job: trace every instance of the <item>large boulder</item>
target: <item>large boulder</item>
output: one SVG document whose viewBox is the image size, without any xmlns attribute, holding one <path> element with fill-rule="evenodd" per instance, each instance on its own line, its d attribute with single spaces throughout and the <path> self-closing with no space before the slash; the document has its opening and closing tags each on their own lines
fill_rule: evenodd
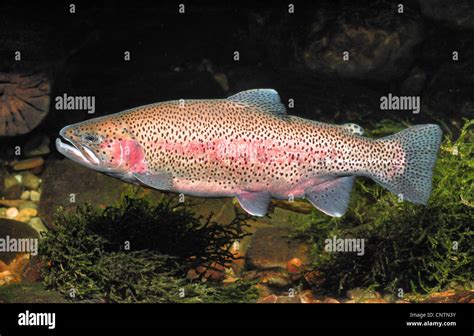
<svg viewBox="0 0 474 336">
<path fill-rule="evenodd" d="M 407 14 L 398 14 L 394 6 L 379 8 L 376 16 L 363 15 L 360 8 L 355 8 L 341 12 L 334 20 L 326 21 L 327 15 L 315 16 L 315 21 L 310 25 L 309 33 L 303 41 L 297 51 L 297 58 L 305 68 L 317 74 L 363 80 L 371 79 L 385 81 L 401 78 L 410 67 L 414 60 L 414 48 L 423 41 L 423 28 L 419 20 Z M 343 52 L 348 52 L 348 60 L 343 58 Z M 318 19 L 324 17 L 324 21 Z"/>
<path fill-rule="evenodd" d="M 0 218 L 0 238 L 5 240 L 10 239 L 38 239 L 39 237 L 38 233 L 32 228 L 28 224 L 14 220 L 4 218 Z M 15 251 L 0 251 L 0 262 L 3 262 L 4 264 L 8 264 L 14 260 L 18 253 Z"/>
<path fill-rule="evenodd" d="M 443 22 L 451 28 L 458 29 L 474 29 L 474 8 L 471 0 L 458 0 L 454 1 L 450 0 L 419 0 L 420 7 L 423 14 L 430 19 L 437 21 Z"/>
<path fill-rule="evenodd" d="M 67 211 L 73 211 L 79 206 L 87 203 L 104 208 L 116 202 L 121 196 L 121 195 L 129 190 L 129 184 L 123 182 L 119 180 L 94 171 L 81 166 L 70 160 L 58 160 L 53 158 L 49 160 L 42 177 L 42 193 L 38 212 L 40 217 L 49 228 L 54 227 L 54 215 L 58 207 L 62 207 Z M 160 198 L 160 193 L 155 191 L 147 190 L 146 193 L 151 193 L 152 197 L 156 198 Z"/>
<path fill-rule="evenodd" d="M 59 160 L 54 157 L 48 161 L 42 177 L 42 193 L 38 213 L 40 217 L 49 228 L 54 227 L 54 215 L 60 205 L 67 211 L 73 211 L 79 206 L 87 203 L 104 208 L 113 204 L 125 193 L 129 192 L 131 185 L 119 180 L 83 167 L 70 160 Z M 203 222 L 212 214 L 211 220 L 221 224 L 229 224 L 235 217 L 235 211 L 231 198 L 222 199 L 214 198 L 206 199 L 185 196 L 184 201 L 189 210 L 202 217 Z M 139 195 L 147 195 L 153 201 L 157 201 L 163 196 L 162 192 L 146 188 L 139 188 Z M 176 194 L 166 194 L 178 203 L 179 199 Z"/>
</svg>

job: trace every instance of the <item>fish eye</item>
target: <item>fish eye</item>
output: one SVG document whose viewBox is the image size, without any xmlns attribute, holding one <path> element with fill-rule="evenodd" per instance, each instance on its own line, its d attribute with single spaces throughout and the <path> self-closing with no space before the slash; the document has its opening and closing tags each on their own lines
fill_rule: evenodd
<svg viewBox="0 0 474 336">
<path fill-rule="evenodd" d="M 86 142 L 96 143 L 100 141 L 99 137 L 93 134 L 86 134 L 83 136 L 83 140 L 88 141 Z"/>
</svg>

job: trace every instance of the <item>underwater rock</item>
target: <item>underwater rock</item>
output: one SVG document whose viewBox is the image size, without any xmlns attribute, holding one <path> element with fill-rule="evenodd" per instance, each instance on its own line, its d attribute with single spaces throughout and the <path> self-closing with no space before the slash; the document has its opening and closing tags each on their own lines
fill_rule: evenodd
<svg viewBox="0 0 474 336">
<path fill-rule="evenodd" d="M 19 213 L 18 209 L 14 207 L 13 207 L 6 209 L 6 216 L 11 219 L 13 219 L 17 217 Z"/>
<path fill-rule="evenodd" d="M 7 303 L 65 303 L 67 302 L 60 293 L 53 290 L 49 290 L 45 289 L 43 283 L 31 282 L 23 282 L 0 287 L 0 302 Z"/>
<path fill-rule="evenodd" d="M 276 301 L 275 303 L 301 303 L 301 300 L 299 296 L 295 295 L 293 296 L 279 296 Z"/>
<path fill-rule="evenodd" d="M 23 176 L 22 181 L 24 186 L 29 189 L 36 190 L 39 188 L 40 183 L 40 179 L 35 175 L 30 172 L 27 172 L 23 174 Z"/>
<path fill-rule="evenodd" d="M 422 14 L 430 19 L 443 22 L 451 28 L 464 29 L 474 29 L 474 10 L 472 6 L 472 1 L 468 0 L 460 0 L 456 1 L 446 0 L 418 0 L 419 2 Z"/>
<path fill-rule="evenodd" d="M 48 136 L 44 135 L 38 135 L 29 140 L 25 145 L 24 152 L 24 156 L 27 157 L 43 156 L 49 154 L 50 150 L 49 146 L 50 144 L 50 140 Z"/>
<path fill-rule="evenodd" d="M 258 300 L 257 303 L 276 303 L 278 299 L 278 296 L 274 294 L 271 294 Z"/>
<path fill-rule="evenodd" d="M 0 196 L 6 198 L 4 199 L 9 199 L 11 200 L 20 198 L 21 195 L 23 190 L 23 186 L 22 185 L 18 183 L 19 184 L 15 184 L 5 189 L 0 192 Z"/>
<path fill-rule="evenodd" d="M 32 190 L 30 192 L 30 200 L 34 202 L 39 202 L 41 198 L 41 194 L 38 191 Z"/>
<path fill-rule="evenodd" d="M 0 205 L 2 205 L 8 207 L 19 207 L 23 205 L 23 204 L 27 202 L 23 200 L 6 200 L 0 199 Z"/>
<path fill-rule="evenodd" d="M 130 185 L 121 181 L 78 165 L 70 160 L 59 160 L 51 158 L 48 162 L 48 164 L 42 176 L 42 190 L 41 199 L 38 210 L 39 216 L 43 220 L 45 225 L 49 228 L 53 227 L 53 216 L 57 208 L 61 206 L 67 211 L 74 211 L 78 205 L 82 205 L 86 202 L 104 208 L 111 205 L 119 199 L 121 194 L 130 190 Z M 162 193 L 152 190 L 142 189 L 153 200 L 160 200 Z"/>
<path fill-rule="evenodd" d="M 429 294 L 427 298 L 425 298 L 419 302 L 423 303 L 474 303 L 474 290 L 463 290 L 461 291 L 451 290 L 441 292 Z"/>
<path fill-rule="evenodd" d="M 32 217 L 28 224 L 39 234 L 41 234 L 41 232 L 47 232 L 48 230 L 43 223 L 41 219 L 42 218 L 36 217 L 33 218 Z"/>
<path fill-rule="evenodd" d="M 30 74 L 4 73 L 0 72 L 0 136 L 11 136 L 24 134 L 29 132 L 40 124 L 49 111 L 49 105 L 50 83 L 46 74 L 42 73 Z"/>
<path fill-rule="evenodd" d="M 322 285 L 324 283 L 324 279 L 320 271 L 314 270 L 315 271 L 311 271 L 304 274 L 304 278 L 309 285 L 314 287 L 318 287 Z"/>
<path fill-rule="evenodd" d="M 30 201 L 25 201 L 18 206 L 19 210 L 25 209 L 30 208 L 28 209 L 33 209 L 37 210 L 38 207 L 37 204 Z"/>
<path fill-rule="evenodd" d="M 35 217 L 37 215 L 37 211 L 36 209 L 28 208 L 24 208 L 20 210 L 19 215 L 20 216 Z"/>
<path fill-rule="evenodd" d="M 361 301 L 364 303 L 388 303 L 385 299 L 381 298 L 368 298 Z"/>
<path fill-rule="evenodd" d="M 247 265 L 251 268 L 262 269 L 266 269 L 277 268 L 286 269 L 288 261 L 294 258 L 299 258 L 304 266 L 306 264 L 310 261 L 309 254 L 309 246 L 293 238 L 288 237 L 289 231 L 284 229 L 268 227 L 260 229 L 255 232 L 252 237 L 246 254 Z"/>
<path fill-rule="evenodd" d="M 219 282 L 224 280 L 226 275 L 225 272 L 225 267 L 221 265 L 216 263 L 212 263 L 209 267 L 204 265 L 199 266 L 194 269 L 188 270 L 186 278 L 192 280 L 197 279 L 201 277 L 207 280 L 212 281 Z"/>
<path fill-rule="evenodd" d="M 279 271 L 271 270 L 262 270 L 264 271 L 259 271 L 257 274 L 257 278 L 259 279 L 259 283 L 278 288 L 284 288 L 288 287 L 291 283 L 291 279 L 289 275 L 287 273 L 280 270 Z"/>
<path fill-rule="evenodd" d="M 36 158 L 32 158 L 20 161 L 14 162 L 12 166 L 15 171 L 19 171 L 32 169 L 37 168 L 43 165 L 44 163 L 44 159 L 40 157 L 34 157 Z"/>
<path fill-rule="evenodd" d="M 356 302 L 368 300 L 366 299 L 377 299 L 381 298 L 381 296 L 378 292 L 363 288 L 358 287 L 350 290 L 346 291 L 346 297 L 351 300 L 355 300 Z"/>
<path fill-rule="evenodd" d="M 341 302 L 335 299 L 330 297 L 326 297 L 323 301 L 323 303 L 326 303 L 337 304 Z"/>
<path fill-rule="evenodd" d="M 7 189 L 15 185 L 21 184 L 20 183 L 13 175 L 9 175 L 4 178 L 4 185 L 5 189 Z"/>
<path fill-rule="evenodd" d="M 30 191 L 26 190 L 27 191 L 23 191 L 20 196 L 20 199 L 23 200 L 29 200 L 30 198 Z"/>
<path fill-rule="evenodd" d="M 314 295 L 311 290 L 303 290 L 299 295 L 301 303 L 322 303 L 322 301 L 316 298 Z"/>
<path fill-rule="evenodd" d="M 319 74 L 364 80 L 371 79 L 388 81 L 402 76 L 414 61 L 414 48 L 422 42 L 424 37 L 422 24 L 413 13 L 401 15 L 397 15 L 395 6 L 380 4 L 370 8 L 377 13 L 373 16 L 367 13 L 367 8 L 349 7 L 338 14 L 337 18 L 326 22 L 327 15 L 315 15 L 315 20 L 312 24 L 308 34 L 297 53 L 298 60 L 309 70 Z M 343 52 L 348 52 L 345 59 Z"/>
<path fill-rule="evenodd" d="M 27 224 L 15 220 L 0 218 L 0 237 L 4 238 L 7 236 L 18 239 L 23 238 L 25 239 L 30 238 L 39 238 L 38 233 Z M 15 252 L 0 252 L 0 260 L 6 264 L 10 264 L 14 260 L 17 253 Z"/>
</svg>

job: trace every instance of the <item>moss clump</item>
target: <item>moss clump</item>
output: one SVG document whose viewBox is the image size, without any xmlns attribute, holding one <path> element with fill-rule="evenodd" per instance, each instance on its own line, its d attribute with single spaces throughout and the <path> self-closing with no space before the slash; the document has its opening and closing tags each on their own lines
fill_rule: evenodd
<svg viewBox="0 0 474 336">
<path fill-rule="evenodd" d="M 118 203 L 103 210 L 87 205 L 78 208 L 75 214 L 59 212 L 56 219 L 57 230 L 46 233 L 43 241 L 40 246 L 40 253 L 46 265 L 43 270 L 44 281 L 48 288 L 55 288 L 69 300 L 96 300 L 108 302 L 233 302 L 237 300 L 248 301 L 256 300 L 256 289 L 248 284 L 239 282 L 230 286 L 220 287 L 199 282 L 193 283 L 185 279 L 186 271 L 193 267 L 214 263 L 223 265 L 233 258 L 230 247 L 235 240 L 241 240 L 246 234 L 242 231 L 244 218 L 239 216 L 230 224 L 222 226 L 208 220 L 201 224 L 200 218 L 195 217 L 183 205 L 172 205 L 168 199 L 164 198 L 154 206 L 148 200 L 124 196 Z"/>
<path fill-rule="evenodd" d="M 401 287 L 404 291 L 427 293 L 456 285 L 469 287 L 473 280 L 474 268 L 473 256 L 474 252 L 472 224 L 474 216 L 474 196 L 473 183 L 474 179 L 473 160 L 474 150 L 472 129 L 474 120 L 465 124 L 458 139 L 454 142 L 447 137 L 443 142 L 436 165 L 433 181 L 433 190 L 428 206 L 413 205 L 407 202 L 398 202 L 397 197 L 386 191 L 371 181 L 358 179 L 351 197 L 351 202 L 347 214 L 341 218 L 331 218 L 318 212 L 313 212 L 311 222 L 302 228 L 302 235 L 307 237 L 312 243 L 316 261 L 314 267 L 322 273 L 324 289 L 338 292 L 357 287 L 368 287 L 398 294 Z M 334 236 L 341 238 L 365 238 L 365 254 L 359 257 L 354 253 L 324 253 L 324 240 Z"/>
</svg>

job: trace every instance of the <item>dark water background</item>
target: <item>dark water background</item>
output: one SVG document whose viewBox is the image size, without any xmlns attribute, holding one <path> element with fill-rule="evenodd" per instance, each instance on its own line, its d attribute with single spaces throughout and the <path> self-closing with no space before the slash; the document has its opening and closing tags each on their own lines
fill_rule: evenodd
<svg viewBox="0 0 474 336">
<path fill-rule="evenodd" d="M 387 117 L 414 123 L 432 122 L 445 123 L 444 128 L 459 126 L 460 119 L 473 114 L 473 50 L 474 40 L 471 28 L 458 27 L 452 23 L 423 16 L 418 1 L 407 1 L 402 20 L 396 16 L 396 2 L 380 1 L 317 1 L 295 2 L 295 14 L 288 14 L 288 3 L 278 2 L 255 3 L 249 2 L 186 2 L 186 14 L 179 14 L 176 2 L 148 2 L 137 4 L 124 2 L 105 1 L 94 4 L 76 3 L 76 14 L 68 14 L 68 3 L 52 5 L 40 2 L 17 4 L 7 2 L 1 5 L 2 21 L 0 51 L 2 71 L 47 71 L 52 77 L 52 102 L 49 116 L 37 130 L 54 136 L 63 125 L 92 117 L 84 111 L 55 111 L 53 98 L 61 94 L 96 96 L 96 117 L 145 104 L 178 98 L 220 98 L 245 89 L 269 87 L 278 90 L 284 102 L 293 97 L 296 106 L 288 113 L 328 122 L 359 122 L 366 128 Z M 343 69 L 337 73 L 326 71 L 335 59 L 320 65 L 317 59 L 333 46 L 339 49 L 365 53 L 374 71 L 364 70 L 364 64 L 359 64 L 360 71 L 355 73 Z M 421 95 L 424 108 L 418 116 L 407 111 L 380 111 L 379 98 L 389 92 Z M 375 36 L 377 29 L 397 36 L 400 50 L 384 53 L 391 45 L 381 46 L 379 42 L 370 43 L 363 39 L 340 42 L 340 38 L 349 32 L 351 27 L 368 27 L 368 36 Z M 217 73 L 225 74 L 229 85 L 225 91 L 212 76 Z M 22 50 L 22 62 L 13 61 L 12 50 Z M 460 53 L 460 62 L 450 61 L 453 49 Z M 313 50 L 314 60 L 304 61 L 304 53 Z M 131 52 L 131 61 L 125 62 L 122 54 L 127 50 Z M 233 51 L 240 51 L 240 61 L 233 61 Z M 379 55 L 369 53 L 380 50 Z"/>
</svg>

